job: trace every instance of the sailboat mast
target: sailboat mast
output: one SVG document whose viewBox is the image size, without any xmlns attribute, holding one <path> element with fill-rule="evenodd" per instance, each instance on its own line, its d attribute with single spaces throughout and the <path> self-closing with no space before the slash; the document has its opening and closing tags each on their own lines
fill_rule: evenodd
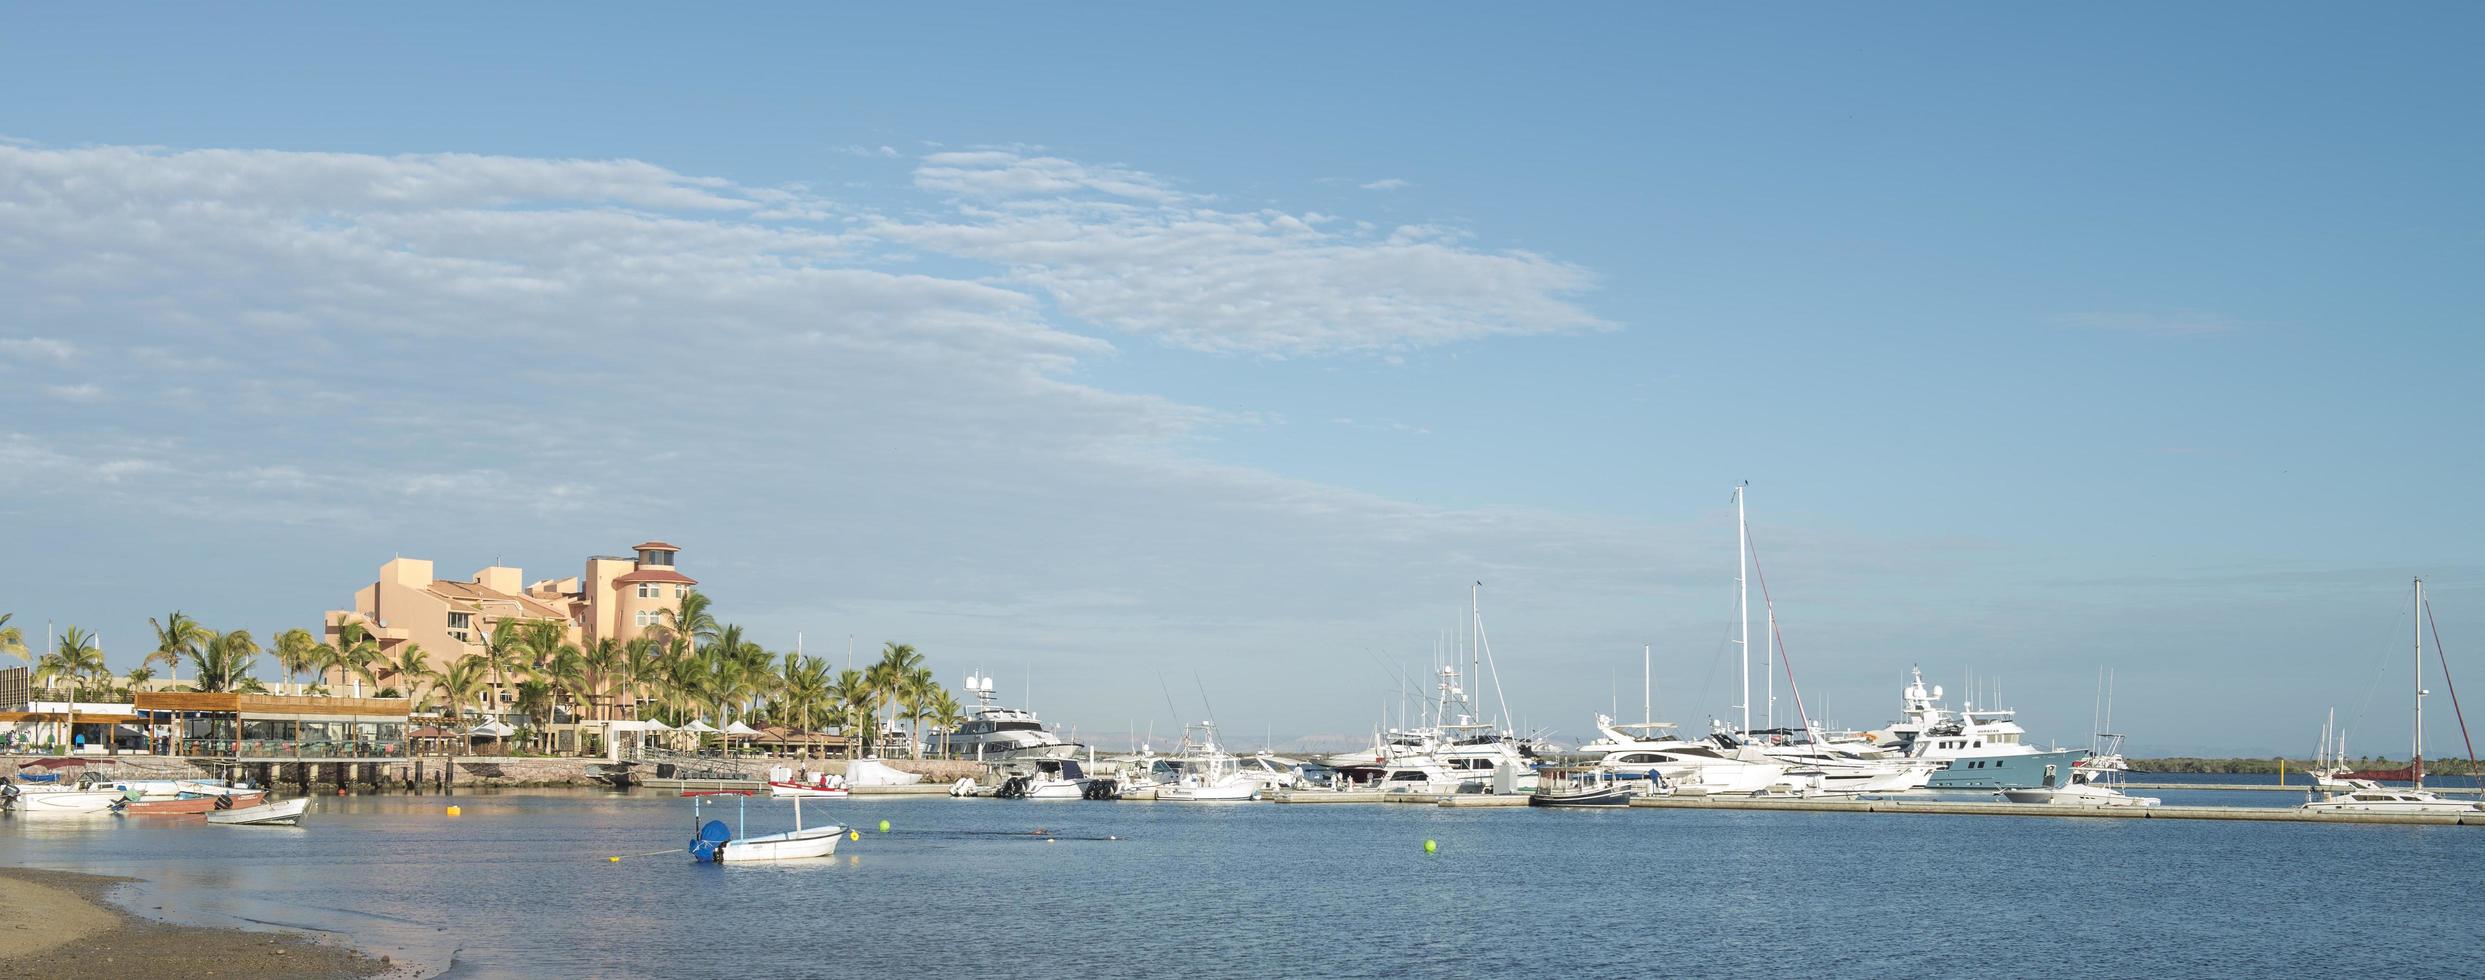
<svg viewBox="0 0 2485 980">
<path fill-rule="evenodd" d="M 1774 657 L 1777 647 L 1777 632 L 1774 625 L 1774 602 L 1765 602 L 1764 649 L 1763 671 L 1765 696 L 1764 703 L 1764 727 L 1773 729 L 1777 727 L 1774 720 L 1774 678 L 1775 672 Z"/>
<path fill-rule="evenodd" d="M 1733 495 L 1737 513 L 1738 545 L 1737 573 L 1739 636 L 1741 683 L 1741 732 L 1748 733 L 1751 729 L 1749 686 L 1750 669 L 1749 656 L 1749 623 L 1747 571 L 1748 567 L 1747 527 L 1744 510 L 1744 486 L 1738 484 Z"/>
<path fill-rule="evenodd" d="M 2423 699 L 2426 693 L 2423 684 L 2423 645 L 2424 587 L 2422 578 L 2414 579 L 2413 594 L 2413 606 L 2414 722 L 2411 768 L 2412 785 L 2421 789 L 2423 777 Z"/>
<path fill-rule="evenodd" d="M 1643 723 L 1653 722 L 1652 644 L 1644 644 L 1643 651 Z"/>
</svg>

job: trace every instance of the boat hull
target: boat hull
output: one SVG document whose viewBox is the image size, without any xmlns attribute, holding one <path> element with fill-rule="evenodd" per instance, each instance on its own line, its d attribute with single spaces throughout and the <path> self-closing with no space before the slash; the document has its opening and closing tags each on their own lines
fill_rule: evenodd
<svg viewBox="0 0 2485 980">
<path fill-rule="evenodd" d="M 1528 805 L 1534 807 L 1563 808 L 1616 808 L 1629 806 L 1632 793 L 1628 787 L 1612 786 L 1582 791 L 1554 792 L 1539 791 L 1529 796 Z"/>
<path fill-rule="evenodd" d="M 126 795 L 118 790 L 25 790 L 7 804 L 16 813 L 28 816 L 70 816 L 110 812 L 114 805 L 126 801 Z"/>
<path fill-rule="evenodd" d="M 296 825 L 307 809 L 308 797 L 230 810 L 209 810 L 205 818 L 210 824 L 231 825 Z"/>
<path fill-rule="evenodd" d="M 232 802 L 228 809 L 241 809 L 262 805 L 265 801 L 265 794 L 253 792 L 203 796 L 166 800 L 147 800 L 129 803 L 122 809 L 125 814 L 134 816 L 153 815 L 201 815 L 216 811 L 218 801 L 229 798 Z"/>
<path fill-rule="evenodd" d="M 726 841 L 716 852 L 716 861 L 723 863 L 748 863 L 806 859 L 832 856 L 846 829 L 837 825 L 756 838 Z"/>
<path fill-rule="evenodd" d="M 850 790 L 846 788 L 826 788 L 793 784 L 772 783 L 770 785 L 770 796 L 780 798 L 796 797 L 807 798 L 844 798 L 850 796 Z"/>
<path fill-rule="evenodd" d="M 1932 774 L 1926 788 L 1938 790 L 2001 790 L 2067 786 L 2071 784 L 2076 762 L 2087 755 L 2086 749 L 2066 749 L 2057 751 L 1997 756 L 1972 756 L 1949 759 L 1946 767 Z"/>
</svg>

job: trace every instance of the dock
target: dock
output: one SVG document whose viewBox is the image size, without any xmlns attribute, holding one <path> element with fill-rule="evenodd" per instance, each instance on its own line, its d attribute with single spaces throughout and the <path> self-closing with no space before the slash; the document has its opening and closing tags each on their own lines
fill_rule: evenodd
<svg viewBox="0 0 2485 980">
<path fill-rule="evenodd" d="M 2168 806 L 2142 807 L 2105 807 L 1923 800 L 1808 798 L 1732 798 L 1712 797 L 1643 797 L 1631 800 L 1632 807 L 1664 809 L 1727 809 L 1892 814 L 2247 821 L 2276 822 L 2474 826 L 2485 827 L 2485 810 L 2461 814 L 2318 813 L 2283 807 Z"/>
<path fill-rule="evenodd" d="M 2203 790 L 2226 791 L 2276 791 L 2300 794 L 2310 792 L 2309 787 L 2303 785 L 2223 784 L 2172 782 L 2122 782 L 2121 787 L 2127 789 L 2176 790 L 2194 791 Z M 2473 787 L 2426 786 L 2427 791 L 2443 796 L 2462 795 L 2470 796 L 2480 795 L 2480 791 Z"/>
<path fill-rule="evenodd" d="M 769 787 L 763 779 L 694 779 L 672 778 L 643 778 L 635 781 L 634 785 L 653 790 L 670 791 L 730 792 L 735 791 L 766 791 Z"/>
</svg>

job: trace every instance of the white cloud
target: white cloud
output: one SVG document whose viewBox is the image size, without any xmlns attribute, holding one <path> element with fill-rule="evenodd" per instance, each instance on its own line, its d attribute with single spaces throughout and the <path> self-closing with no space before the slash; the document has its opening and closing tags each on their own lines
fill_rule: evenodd
<svg viewBox="0 0 2485 980">
<path fill-rule="evenodd" d="M 1389 191 L 1401 189 L 1413 186 L 1410 181 L 1400 178 L 1386 178 L 1359 185 L 1361 189 L 1377 191 Z"/>
<path fill-rule="evenodd" d="M 1196 350 L 1278 356 L 1403 351 L 1502 335 L 1530 335 L 1608 329 L 1612 325 L 1574 304 L 1573 298 L 1594 287 L 1594 276 L 1580 267 L 1523 251 L 1478 251 L 1454 231 L 1432 226 L 1344 227 L 1327 215 L 1222 211 L 1195 199 L 1122 193 L 1119 200 L 1056 196 L 962 209 L 954 219 L 887 220 L 864 227 L 862 234 L 1003 266 L 1010 281 L 1040 289 L 1067 314 L 1116 330 L 1153 335 Z M 918 183 L 934 189 L 1010 186 L 1015 193 L 1063 195 L 1095 182 L 1058 174 L 1051 158 L 1031 160 L 1010 151 L 934 154 L 918 170 Z M 1163 187 L 1155 178 L 1120 170 L 1114 186 Z"/>
<path fill-rule="evenodd" d="M 916 186 L 927 191 L 985 200 L 1067 195 L 1094 192 L 1118 198 L 1169 204 L 1189 198 L 1151 174 L 1121 167 L 1090 165 L 1050 156 L 1026 156 L 1013 149 L 936 152 L 923 157 L 913 175 Z"/>
<path fill-rule="evenodd" d="M 67 401 L 93 401 L 101 398 L 104 392 L 100 386 L 90 383 L 61 385 L 47 385 L 42 389 L 52 397 Z"/>
<path fill-rule="evenodd" d="M 1605 328 L 1570 298 L 1593 285 L 1585 269 L 1428 227 L 1374 228 L 1319 214 L 1225 210 L 1154 175 L 1007 150 L 932 153 L 916 171 L 929 213 L 824 200 L 801 188 L 753 188 L 628 161 L 0 146 L 0 294 L 15 298 L 13 357 L 78 358 L 81 384 L 113 397 L 69 423 L 28 386 L 0 386 L 0 508 L 39 509 L 45 524 L 141 534 L 178 527 L 203 551 L 270 556 L 269 575 L 315 575 L 337 595 L 194 583 L 181 601 L 308 618 L 388 555 L 539 550 L 549 561 L 658 534 L 679 540 L 737 617 L 925 638 L 944 657 L 1047 645 L 1088 659 L 1160 654 L 1169 636 L 1306 651 L 1314 659 L 1340 630 L 1429 633 L 1447 574 L 1541 595 L 1549 615 L 1645 586 L 1667 528 L 1506 510 L 1439 508 L 1207 461 L 1194 453 L 1203 432 L 1270 421 L 1252 406 L 1213 409 L 1081 382 L 1082 366 L 1115 353 L 1087 324 L 1202 350 L 1285 356 L 1414 349 L 1485 337 Z M 936 631 L 901 610 L 926 606 L 1037 616 Z M 1246 607 L 1286 609 L 1286 623 L 1237 624 Z"/>
<path fill-rule="evenodd" d="M 76 346 L 66 341 L 40 337 L 18 337 L 14 338 L 0 338 L 0 356 L 29 361 L 40 359 L 65 364 L 76 356 Z"/>
</svg>

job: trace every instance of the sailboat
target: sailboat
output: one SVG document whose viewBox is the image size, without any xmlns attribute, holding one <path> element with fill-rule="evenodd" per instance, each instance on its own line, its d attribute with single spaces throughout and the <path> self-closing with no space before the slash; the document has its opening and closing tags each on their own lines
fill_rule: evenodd
<svg viewBox="0 0 2485 980">
<path fill-rule="evenodd" d="M 2361 777 L 2368 774 L 2331 774 L 2333 780 L 2345 779 L 2345 791 L 2320 793 L 2316 782 L 2316 796 L 2301 807 L 2309 813 L 2467 814 L 2485 810 L 2485 803 L 2446 799 L 2423 788 L 2423 702 L 2427 692 L 2424 687 L 2423 648 L 2424 626 L 2428 617 L 2422 577 L 2413 582 L 2413 695 L 2414 715 L 2411 758 L 2406 773 L 2410 786 L 2404 789 L 2384 787 Z"/>
</svg>

